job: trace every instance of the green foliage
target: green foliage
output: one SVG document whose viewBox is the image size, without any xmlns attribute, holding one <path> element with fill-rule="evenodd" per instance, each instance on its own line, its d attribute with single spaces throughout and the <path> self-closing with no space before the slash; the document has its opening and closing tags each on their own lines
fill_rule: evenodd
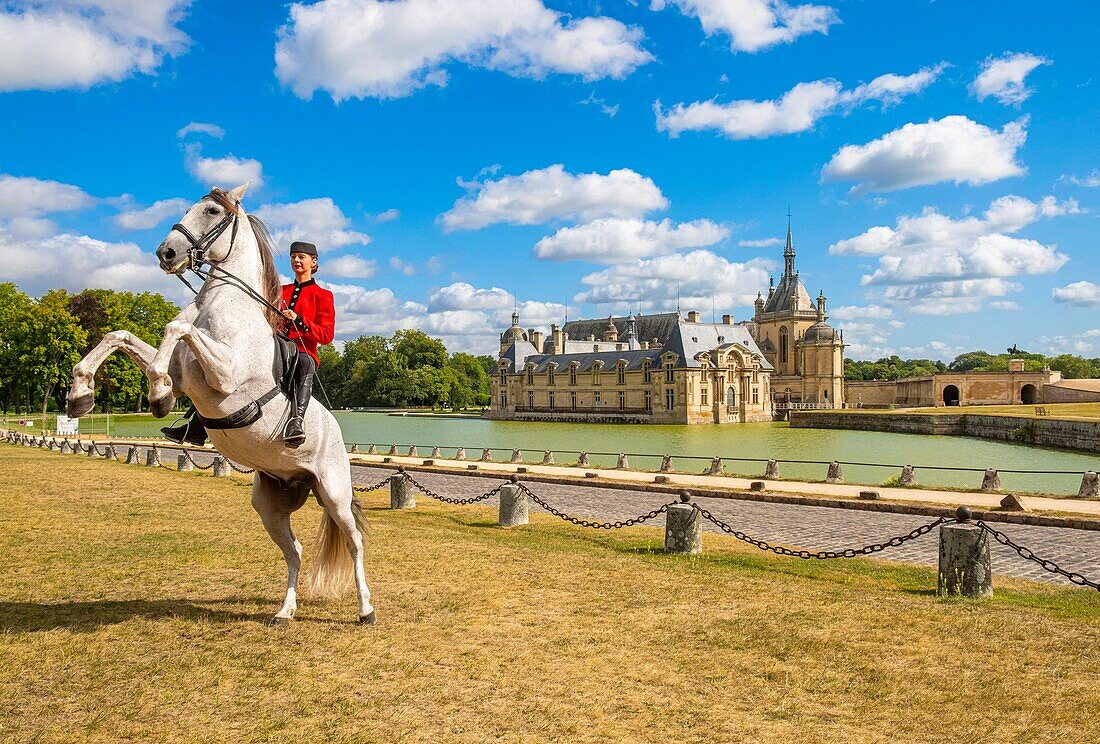
<svg viewBox="0 0 1100 744">
<path fill-rule="evenodd" d="M 902 359 L 896 355 L 874 361 L 845 360 L 845 379 L 850 380 L 893 380 L 906 377 L 926 376 L 948 371 L 957 372 L 1007 371 L 1009 359 L 1023 359 L 1026 371 L 1040 371 L 1047 367 L 1061 372 L 1066 379 L 1100 378 L 1100 358 L 1090 359 L 1069 354 L 1047 357 L 1041 354 L 1027 352 L 992 354 L 981 349 L 960 354 L 949 365 L 937 360 L 919 359 Z"/>
<path fill-rule="evenodd" d="M 921 359 L 904 360 L 896 355 L 873 362 L 845 359 L 845 378 L 849 380 L 894 380 L 906 377 L 915 377 L 933 375 L 947 370 L 947 365 L 937 360 Z"/>
</svg>

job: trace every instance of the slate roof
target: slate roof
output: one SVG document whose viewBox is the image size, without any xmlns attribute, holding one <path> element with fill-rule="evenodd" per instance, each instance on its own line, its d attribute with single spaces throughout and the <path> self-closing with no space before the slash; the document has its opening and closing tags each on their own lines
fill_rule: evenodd
<svg viewBox="0 0 1100 744">
<path fill-rule="evenodd" d="M 672 334 L 672 330 L 680 317 L 674 312 L 657 314 L 636 316 L 635 335 L 638 341 L 652 341 L 655 337 L 663 344 Z M 598 342 L 607 326 L 607 318 L 601 319 L 568 321 L 562 329 L 569 340 L 583 340 L 591 334 Z M 618 342 L 624 342 L 627 331 L 627 317 L 611 318 L 618 332 Z"/>
<path fill-rule="evenodd" d="M 797 273 L 791 274 L 785 274 L 781 278 L 779 283 L 771 297 L 766 301 L 763 313 L 788 312 L 791 308 L 790 298 L 792 294 L 797 294 L 799 301 L 799 311 L 816 311 L 816 305 L 811 299 L 804 285 L 801 281 Z"/>
</svg>

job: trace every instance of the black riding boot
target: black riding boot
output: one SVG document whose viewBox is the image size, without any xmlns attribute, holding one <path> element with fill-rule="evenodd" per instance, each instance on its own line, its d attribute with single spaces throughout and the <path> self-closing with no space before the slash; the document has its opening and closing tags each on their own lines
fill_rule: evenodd
<svg viewBox="0 0 1100 744">
<path fill-rule="evenodd" d="M 294 409 L 285 429 L 284 442 L 289 448 L 296 448 L 302 445 L 306 438 L 304 427 L 304 416 L 311 397 L 312 388 L 316 364 L 308 354 L 300 353 L 296 373 L 294 392 Z"/>
<path fill-rule="evenodd" d="M 178 444 L 187 443 L 197 446 L 203 446 L 207 440 L 206 430 L 200 419 L 194 406 L 191 406 L 184 416 L 184 423 L 174 427 L 163 427 L 161 431 L 167 439 Z"/>
</svg>

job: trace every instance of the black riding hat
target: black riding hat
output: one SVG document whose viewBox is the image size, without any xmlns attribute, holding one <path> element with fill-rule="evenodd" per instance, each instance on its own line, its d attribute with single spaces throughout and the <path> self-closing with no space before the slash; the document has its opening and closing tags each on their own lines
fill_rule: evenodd
<svg viewBox="0 0 1100 744">
<path fill-rule="evenodd" d="M 313 243 L 298 241 L 294 241 L 290 247 L 290 253 L 302 253 L 310 255 L 316 258 L 318 255 L 317 248 Z"/>
</svg>

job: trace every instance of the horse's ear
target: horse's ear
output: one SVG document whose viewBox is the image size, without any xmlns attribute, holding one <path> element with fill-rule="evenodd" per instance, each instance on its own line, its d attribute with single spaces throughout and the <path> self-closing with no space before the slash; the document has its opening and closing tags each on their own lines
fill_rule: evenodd
<svg viewBox="0 0 1100 744">
<path fill-rule="evenodd" d="M 249 181 L 229 191 L 228 194 L 233 202 L 238 203 L 242 201 L 244 196 L 247 191 L 250 184 L 250 181 Z"/>
</svg>

